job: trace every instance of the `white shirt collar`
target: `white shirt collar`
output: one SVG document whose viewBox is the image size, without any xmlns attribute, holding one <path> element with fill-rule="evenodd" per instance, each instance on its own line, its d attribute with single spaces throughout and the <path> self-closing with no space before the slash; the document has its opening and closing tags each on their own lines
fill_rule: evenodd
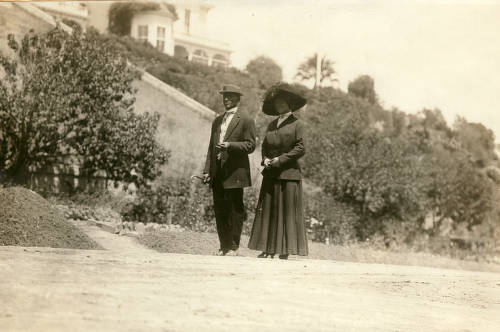
<svg viewBox="0 0 500 332">
<path fill-rule="evenodd" d="M 237 109 L 238 111 L 238 106 L 236 106 L 232 108 L 228 110 L 227 109 L 225 113 L 228 114 L 232 114 L 236 113 Z"/>
<path fill-rule="evenodd" d="M 280 126 L 282 122 L 283 123 L 292 113 L 293 112 L 289 112 L 284 114 L 279 115 L 277 122 L 277 126 Z"/>
</svg>

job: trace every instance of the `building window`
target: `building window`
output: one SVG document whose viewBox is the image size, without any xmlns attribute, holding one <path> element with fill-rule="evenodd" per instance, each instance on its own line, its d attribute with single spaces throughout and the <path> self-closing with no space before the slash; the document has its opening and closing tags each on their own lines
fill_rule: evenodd
<svg viewBox="0 0 500 332">
<path fill-rule="evenodd" d="M 208 56 L 206 52 L 202 50 L 197 50 L 193 52 L 192 61 L 195 62 L 203 64 L 208 65 Z"/>
<path fill-rule="evenodd" d="M 148 40 L 148 26 L 146 25 L 139 25 L 138 28 L 138 39 L 143 42 Z"/>
<path fill-rule="evenodd" d="M 165 41 L 159 40 L 157 40 L 156 47 L 158 51 L 163 52 L 164 52 L 165 48 Z"/>
<path fill-rule="evenodd" d="M 190 18 L 191 14 L 190 10 L 186 9 L 185 12 L 184 23 L 185 27 L 185 31 L 188 35 L 190 32 Z"/>
<path fill-rule="evenodd" d="M 163 27 L 158 27 L 157 30 L 157 38 L 156 45 L 157 49 L 161 52 L 164 52 L 165 48 L 165 33 L 166 29 Z"/>
<path fill-rule="evenodd" d="M 216 54 L 212 59 L 212 65 L 218 67 L 224 67 L 224 68 L 228 66 L 228 61 L 225 56 L 224 56 L 220 54 Z"/>
</svg>

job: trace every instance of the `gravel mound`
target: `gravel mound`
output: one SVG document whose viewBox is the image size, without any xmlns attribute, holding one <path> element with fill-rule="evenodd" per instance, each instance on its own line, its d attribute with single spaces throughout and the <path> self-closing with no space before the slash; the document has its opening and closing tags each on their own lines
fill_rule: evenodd
<svg viewBox="0 0 500 332">
<path fill-rule="evenodd" d="M 69 223 L 58 210 L 42 197 L 33 191 L 20 187 L 13 187 L 9 188 L 0 188 L 0 245 L 30 246 L 60 248 L 85 249 L 100 249 L 100 246 L 75 226 Z"/>
</svg>

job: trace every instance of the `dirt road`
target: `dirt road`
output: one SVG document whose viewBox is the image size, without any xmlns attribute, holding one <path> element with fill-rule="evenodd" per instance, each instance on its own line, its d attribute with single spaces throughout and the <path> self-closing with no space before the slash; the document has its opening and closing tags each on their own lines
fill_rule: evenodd
<svg viewBox="0 0 500 332">
<path fill-rule="evenodd" d="M 37 248 L 0 247 L 0 331 L 271 331 L 500 331 L 500 274 L 427 268 L 311 260 L 267 260 L 244 257 L 221 257 L 155 253 L 139 246 L 130 238 L 117 236 L 97 230 L 91 230 L 91 235 L 110 250 L 98 251 L 68 250 Z"/>
</svg>

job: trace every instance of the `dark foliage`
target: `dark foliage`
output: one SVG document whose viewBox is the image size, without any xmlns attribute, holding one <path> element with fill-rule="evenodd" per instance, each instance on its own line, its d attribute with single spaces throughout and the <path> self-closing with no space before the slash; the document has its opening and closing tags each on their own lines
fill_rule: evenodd
<svg viewBox="0 0 500 332">
<path fill-rule="evenodd" d="M 274 84 L 282 80 L 282 69 L 275 61 L 268 57 L 264 56 L 259 56 L 249 61 L 246 67 L 247 72 L 252 76 L 255 81 L 257 81 L 259 88 L 266 89 L 270 87 Z"/>
<path fill-rule="evenodd" d="M 15 182 L 25 179 L 24 173 L 29 169 L 37 169 L 63 162 L 71 155 L 78 159 L 84 173 L 89 176 L 103 170 L 108 178 L 141 186 L 155 179 L 160 173 L 160 166 L 168 160 L 168 153 L 154 141 L 159 116 L 150 114 L 138 115 L 133 111 L 134 93 L 131 84 L 136 75 L 127 66 L 126 60 L 92 34 L 83 34 L 77 29 L 71 36 L 58 28 L 45 35 L 28 34 L 19 43 L 9 35 L 9 45 L 18 57 L 11 59 L 0 55 L 0 64 L 5 74 L 0 83 L 0 171 Z"/>
</svg>

